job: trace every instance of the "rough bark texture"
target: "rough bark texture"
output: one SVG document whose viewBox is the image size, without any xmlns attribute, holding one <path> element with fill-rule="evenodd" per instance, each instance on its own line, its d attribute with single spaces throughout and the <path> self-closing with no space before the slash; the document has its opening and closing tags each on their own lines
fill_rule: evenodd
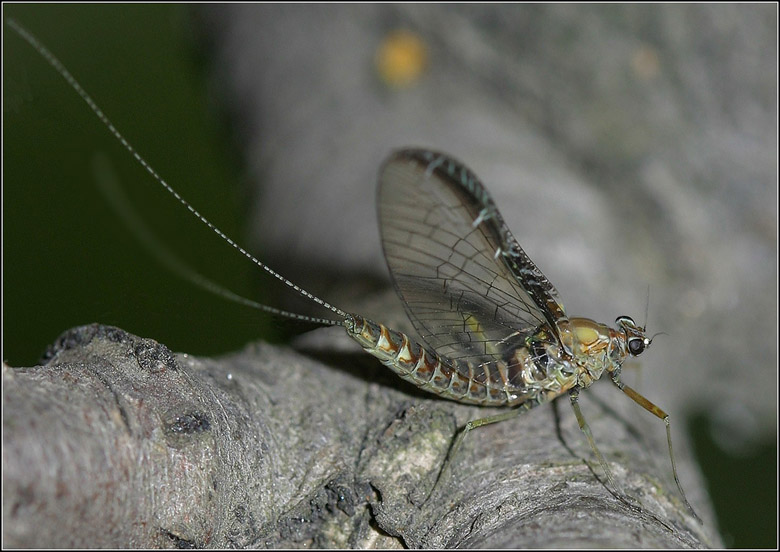
<svg viewBox="0 0 780 552">
<path fill-rule="evenodd" d="M 555 406 L 538 408 L 514 420 L 475 430 L 454 460 L 452 475 L 431 491 L 457 426 L 491 411 L 431 398 L 403 383 L 365 354 L 349 352 L 333 329 L 307 336 L 297 350 L 260 343 L 218 360 L 171 353 L 165 346 L 111 327 L 92 325 L 69 330 L 50 348 L 44 365 L 31 368 L 3 368 L 3 545 L 7 547 L 403 547 L 692 547 L 718 545 L 710 524 L 700 525 L 686 513 L 669 481 L 663 446 L 625 421 L 623 407 L 599 408 L 600 402 L 585 402 L 585 412 L 619 482 L 632 499 L 616 500 L 585 463 L 589 450 L 566 405 L 558 422 Z"/>
</svg>

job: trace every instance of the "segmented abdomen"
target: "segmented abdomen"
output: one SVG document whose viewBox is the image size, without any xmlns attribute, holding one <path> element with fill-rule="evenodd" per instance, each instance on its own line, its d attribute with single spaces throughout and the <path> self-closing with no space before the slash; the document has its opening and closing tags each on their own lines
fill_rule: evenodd
<svg viewBox="0 0 780 552">
<path fill-rule="evenodd" d="M 487 406 L 510 406 L 522 404 L 528 408 L 550 399 L 540 381 L 539 373 L 530 374 L 528 368 L 531 363 L 520 360 L 511 364 L 496 362 L 476 366 L 469 362 L 443 357 L 413 340 L 404 334 L 352 313 L 346 320 L 345 327 L 349 335 L 354 339 L 369 353 L 377 358 L 402 378 L 425 390 L 459 402 Z M 528 355 L 526 350 L 522 349 L 517 356 Z M 528 385 L 530 379 L 534 384 Z"/>
</svg>

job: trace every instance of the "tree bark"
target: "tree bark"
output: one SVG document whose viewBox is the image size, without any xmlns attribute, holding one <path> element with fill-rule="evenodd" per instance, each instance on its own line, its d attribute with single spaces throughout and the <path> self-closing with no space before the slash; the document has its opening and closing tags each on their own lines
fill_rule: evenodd
<svg viewBox="0 0 780 552">
<path fill-rule="evenodd" d="M 607 385 L 583 395 L 583 408 L 601 449 L 629 497 L 616 498 L 606 487 L 597 462 L 591 471 L 589 449 L 566 405 L 557 416 L 556 404 L 531 410 L 517 419 L 472 431 L 453 460 L 451 474 L 435 484 L 455 432 L 465 421 L 498 412 L 434 398 L 396 378 L 375 360 L 342 344 L 349 340 L 334 327 L 305 337 L 296 349 L 260 343 L 216 360 L 171 353 L 166 346 L 108 326 L 90 325 L 67 331 L 50 348 L 41 367 L 3 369 L 3 545 L 7 547 L 403 547 L 695 547 L 719 545 L 711 523 L 700 525 L 686 512 L 669 477 L 664 447 L 652 436 L 626 422 L 624 397 L 613 408 L 586 398 L 610 389 Z M 656 435 L 663 427 L 651 424 Z"/>
</svg>

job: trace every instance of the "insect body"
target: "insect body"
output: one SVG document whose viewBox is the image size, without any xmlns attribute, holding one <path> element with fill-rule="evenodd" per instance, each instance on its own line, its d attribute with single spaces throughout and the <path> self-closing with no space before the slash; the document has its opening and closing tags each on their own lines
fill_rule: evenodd
<svg viewBox="0 0 780 552">
<path fill-rule="evenodd" d="M 516 407 L 508 412 L 469 422 L 451 447 L 447 463 L 470 429 L 511 418 L 523 411 L 568 393 L 579 424 L 613 487 L 612 473 L 598 450 L 578 405 L 579 390 L 587 388 L 607 371 L 614 384 L 646 410 L 665 421 L 672 468 L 680 494 L 691 512 L 678 478 L 672 450 L 669 415 L 619 380 L 621 367 L 626 358 L 641 354 L 651 343 L 643 328 L 626 316 L 618 317 L 615 329 L 586 318 L 568 317 L 555 289 L 515 240 L 485 188 L 471 171 L 447 155 L 420 149 L 403 149 L 392 154 L 380 169 L 378 196 L 381 235 L 384 252 L 395 287 L 418 334 L 418 340 L 355 314 L 350 314 L 304 290 L 251 255 L 213 225 L 173 189 L 134 150 L 64 66 L 30 33 L 10 19 L 7 23 L 30 44 L 63 76 L 119 141 L 158 182 L 202 222 L 258 266 L 305 297 L 336 314 L 339 319 L 313 318 L 263 305 L 238 296 L 177 263 L 168 263 L 191 281 L 225 297 L 277 315 L 331 325 L 343 325 L 348 335 L 402 378 L 441 397 L 468 404 Z"/>
<path fill-rule="evenodd" d="M 358 315 L 350 315 L 345 322 L 347 333 L 365 349 L 404 379 L 425 390 L 459 402 L 484 406 L 523 406 L 526 410 L 555 398 L 576 386 L 585 388 L 598 379 L 606 368 L 610 372 L 619 371 L 621 362 L 629 355 L 625 349 L 626 334 L 585 318 L 575 318 L 570 321 L 575 333 L 581 336 L 569 347 L 578 353 L 571 354 L 550 339 L 545 330 L 541 330 L 527 339 L 525 344 L 514 349 L 507 358 L 479 364 L 473 361 L 442 357 L 434 351 L 419 344 L 407 336 Z"/>
<path fill-rule="evenodd" d="M 509 231 L 486 190 L 467 168 L 446 155 L 424 150 L 408 149 L 395 152 L 384 164 L 379 177 L 380 225 L 385 255 L 398 292 L 424 346 L 399 333 L 355 315 L 348 317 L 345 325 L 350 336 L 399 375 L 426 390 L 460 402 L 489 406 L 522 406 L 527 409 L 550 400 L 574 388 L 587 388 L 606 370 L 617 377 L 625 357 L 641 353 L 650 342 L 629 317 L 620 317 L 618 331 L 585 318 L 568 318 L 552 284 L 531 261 Z"/>
<path fill-rule="evenodd" d="M 616 318 L 616 330 L 587 318 L 568 317 L 555 289 L 515 240 L 483 185 L 464 165 L 444 154 L 418 149 L 405 149 L 392 154 L 380 171 L 378 191 L 381 235 L 385 256 L 397 292 L 424 345 L 384 326 L 355 315 L 347 315 L 344 324 L 349 335 L 401 377 L 426 390 L 446 398 L 469 404 L 517 407 L 512 411 L 468 422 L 451 448 L 449 459 L 471 429 L 504 420 L 568 392 L 578 423 L 613 487 L 618 486 L 597 446 L 578 405 L 579 390 L 587 388 L 607 371 L 613 383 L 639 405 L 666 422 L 668 443 L 675 481 L 687 507 L 698 520 L 679 483 L 672 448 L 669 415 L 620 380 L 621 367 L 626 358 L 640 355 L 652 343 L 642 328 L 626 315 Z"/>
</svg>

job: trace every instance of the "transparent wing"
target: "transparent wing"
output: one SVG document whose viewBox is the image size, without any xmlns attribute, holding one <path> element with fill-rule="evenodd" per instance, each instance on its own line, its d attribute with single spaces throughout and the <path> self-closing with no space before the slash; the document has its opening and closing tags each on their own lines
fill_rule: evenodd
<svg viewBox="0 0 780 552">
<path fill-rule="evenodd" d="M 378 194 L 380 227 L 385 257 L 397 291 L 414 326 L 422 340 L 442 355 L 485 363 L 501 358 L 509 351 L 524 345 L 526 336 L 536 333 L 543 325 L 555 336 L 558 322 L 566 317 L 555 289 L 527 256 L 509 231 L 491 198 L 478 180 L 466 167 L 445 155 L 424 150 L 402 150 L 393 154 L 384 164 L 380 172 Z"/>
</svg>

